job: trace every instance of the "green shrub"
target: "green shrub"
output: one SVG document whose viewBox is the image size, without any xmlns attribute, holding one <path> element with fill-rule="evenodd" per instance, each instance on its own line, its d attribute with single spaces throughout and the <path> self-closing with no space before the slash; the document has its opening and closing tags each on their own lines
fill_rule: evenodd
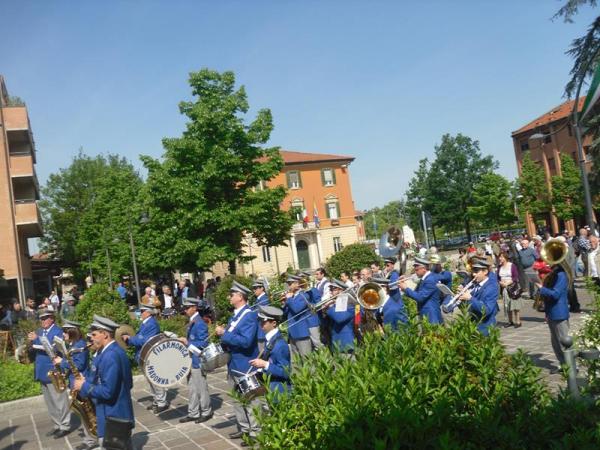
<svg viewBox="0 0 600 450">
<path fill-rule="evenodd" d="M 41 390 L 40 383 L 34 380 L 34 364 L 23 365 L 9 359 L 6 360 L 0 360 L 0 402 L 4 402 L 24 398 L 41 394 Z"/>
<path fill-rule="evenodd" d="M 190 319 L 186 316 L 181 315 L 177 315 L 167 319 L 163 319 L 159 320 L 160 329 L 162 332 L 167 331 L 175 333 L 178 337 L 186 337 L 187 333 L 187 326 Z"/>
<path fill-rule="evenodd" d="M 331 256 L 325 263 L 325 267 L 330 277 L 338 278 L 341 272 L 345 271 L 350 274 L 354 271 L 359 270 L 365 267 L 370 267 L 370 264 L 377 261 L 381 264 L 382 260 L 375 252 L 372 247 L 366 244 L 357 243 L 346 246 L 340 251 Z"/>
<path fill-rule="evenodd" d="M 234 280 L 249 288 L 250 289 L 252 282 L 251 278 L 234 275 L 229 275 L 224 277 L 217 287 L 215 294 L 215 308 L 216 318 L 219 323 L 227 322 L 227 321 L 231 316 L 233 310 L 229 302 L 229 292 Z M 252 302 L 252 298 L 248 299 Z"/>
<path fill-rule="evenodd" d="M 103 284 L 95 284 L 86 291 L 83 298 L 76 307 L 74 319 L 82 324 L 82 330 L 86 331 L 91 323 L 95 314 L 107 317 L 119 324 L 133 324 L 135 321 L 131 319 L 128 310 L 127 304 L 121 299 L 116 291 L 109 290 L 108 286 Z"/>
<path fill-rule="evenodd" d="M 564 399 L 553 400 L 529 357 L 521 352 L 508 356 L 500 342 L 497 329 L 489 338 L 482 337 L 468 318 L 462 316 L 451 326 L 411 325 L 402 333 L 387 333 L 383 341 L 378 335 L 369 335 L 362 346 L 357 349 L 355 361 L 323 351 L 311 354 L 302 366 L 292 374 L 293 391 L 277 403 L 271 392 L 266 397 L 270 413 L 257 412 L 262 431 L 258 438 L 260 448 L 282 449 L 297 448 L 331 449 L 364 448 L 384 449 L 405 448 L 459 448 L 469 449 L 492 448 L 556 448 L 557 442 L 575 442 L 589 449 L 598 440 L 597 409 L 571 404 Z"/>
<path fill-rule="evenodd" d="M 593 297 L 592 311 L 584 315 L 583 320 L 583 324 L 577 333 L 575 333 L 576 344 L 580 349 L 600 348 L 600 289 L 589 277 L 586 281 L 586 287 Z M 585 394 L 596 395 L 600 394 L 600 360 L 588 360 L 578 359 L 577 364 L 581 364 L 586 368 L 585 375 L 587 383 L 584 392 Z"/>
</svg>

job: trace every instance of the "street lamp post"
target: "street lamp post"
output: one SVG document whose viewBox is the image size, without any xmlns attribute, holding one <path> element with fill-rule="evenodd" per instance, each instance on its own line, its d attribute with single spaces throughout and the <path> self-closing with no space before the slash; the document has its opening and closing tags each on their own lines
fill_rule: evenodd
<svg viewBox="0 0 600 450">
<path fill-rule="evenodd" d="M 139 307 L 141 303 L 140 292 L 139 279 L 137 267 L 135 248 L 132 230 L 131 223 L 129 220 L 128 225 L 129 238 L 134 274 L 134 278 L 136 293 L 137 302 Z M 142 224 L 146 224 L 149 220 L 146 214 L 143 214 L 139 221 Z"/>
</svg>

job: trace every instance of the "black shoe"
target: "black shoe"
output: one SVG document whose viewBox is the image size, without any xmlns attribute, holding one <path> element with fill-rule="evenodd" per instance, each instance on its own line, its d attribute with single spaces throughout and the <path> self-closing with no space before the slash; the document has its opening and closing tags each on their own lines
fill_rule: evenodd
<svg viewBox="0 0 600 450">
<path fill-rule="evenodd" d="M 54 430 L 47 432 L 45 436 L 47 437 L 51 437 L 53 436 L 61 430 L 58 429 L 54 429 Z"/>
<path fill-rule="evenodd" d="M 514 327 L 516 328 L 520 328 L 522 325 L 522 323 L 517 323 L 519 324 L 515 324 Z"/>
<path fill-rule="evenodd" d="M 179 423 L 185 423 L 193 421 L 199 420 L 199 418 L 186 416 L 186 417 L 179 419 Z"/>
<path fill-rule="evenodd" d="M 230 433 L 228 437 L 231 439 L 238 439 L 243 437 L 246 433 L 245 433 L 241 431 L 237 431 L 237 432 Z"/>
<path fill-rule="evenodd" d="M 154 404 L 152 404 L 146 407 L 147 410 L 151 410 L 155 408 L 157 406 Z"/>
<path fill-rule="evenodd" d="M 244 441 L 239 445 L 242 447 L 250 447 L 254 446 L 255 442 L 255 440 L 251 439 L 253 440 L 247 441 L 249 442 Z"/>
<path fill-rule="evenodd" d="M 54 438 L 57 439 L 61 438 L 69 434 L 70 432 L 70 430 L 59 430 L 54 434 Z"/>
<path fill-rule="evenodd" d="M 510 322 L 503 325 L 504 328 L 508 328 L 515 325 L 514 324 L 513 322 L 512 322 Z"/>
<path fill-rule="evenodd" d="M 165 405 L 161 407 L 155 406 L 152 411 L 153 411 L 154 414 L 159 414 L 165 411 L 169 408 L 169 405 Z"/>
<path fill-rule="evenodd" d="M 211 415 L 203 416 L 201 416 L 195 420 L 195 423 L 201 423 L 209 420 L 213 417 L 213 413 L 209 414 Z"/>
</svg>

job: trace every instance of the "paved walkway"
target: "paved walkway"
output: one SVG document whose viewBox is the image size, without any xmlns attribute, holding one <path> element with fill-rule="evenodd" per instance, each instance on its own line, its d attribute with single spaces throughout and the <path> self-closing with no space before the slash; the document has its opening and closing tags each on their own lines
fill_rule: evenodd
<svg viewBox="0 0 600 450">
<path fill-rule="evenodd" d="M 178 420 L 187 414 L 187 385 L 170 390 L 169 396 L 171 408 L 158 416 L 145 409 L 152 400 L 145 380 L 140 375 L 135 380 L 133 393 L 136 422 L 133 439 L 135 449 L 202 449 L 217 450 L 235 448 L 240 448 L 241 440 L 231 440 L 226 436 L 237 429 L 224 371 L 209 374 L 209 381 L 212 403 L 215 413 L 211 420 L 201 424 L 190 423 L 179 424 Z M 0 450 L 76 449 L 82 442 L 83 434 L 79 428 L 79 419 L 73 414 L 72 424 L 75 430 L 64 438 L 55 440 L 44 435 L 51 429 L 51 424 L 41 397 L 0 404 Z M 547 378 L 552 388 L 557 389 L 565 385 L 560 375 L 550 375 L 550 370 L 557 365 L 551 348 L 548 328 L 544 321 L 543 314 L 533 310 L 529 300 L 525 300 L 522 322 L 522 328 L 501 328 L 502 340 L 509 352 L 514 352 L 519 347 L 528 352 Z M 591 304 L 590 295 L 582 289 L 578 289 L 579 298 L 584 310 Z M 571 330 L 578 329 L 581 324 L 582 314 L 572 314 Z M 502 311 L 497 316 L 501 327 L 504 323 Z"/>
</svg>

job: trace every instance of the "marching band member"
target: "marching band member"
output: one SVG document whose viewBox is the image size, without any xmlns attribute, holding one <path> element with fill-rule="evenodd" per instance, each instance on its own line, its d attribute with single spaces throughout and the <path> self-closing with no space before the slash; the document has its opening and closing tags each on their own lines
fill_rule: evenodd
<svg viewBox="0 0 600 450">
<path fill-rule="evenodd" d="M 395 266 L 397 259 L 394 257 L 389 257 L 384 259 L 385 268 L 383 272 L 384 276 L 382 277 L 388 279 L 390 284 L 393 284 L 397 282 L 399 278 L 399 274 L 397 270 L 395 270 Z M 394 287 L 389 290 L 389 295 L 398 299 L 401 297 L 400 290 L 398 287 Z M 374 274 L 373 277 L 378 278 Z"/>
<path fill-rule="evenodd" d="M 250 360 L 256 359 L 258 355 L 257 332 L 257 314 L 247 304 L 248 295 L 251 291 L 244 286 L 234 281 L 229 292 L 230 298 L 230 303 L 234 308 L 234 312 L 226 328 L 220 325 L 216 327 L 215 333 L 221 337 L 221 342 L 231 354 L 231 358 L 228 364 L 228 382 L 231 388 L 235 388 L 240 375 L 244 375 L 251 370 Z M 256 398 L 248 405 L 243 405 L 234 400 L 234 410 L 240 431 L 228 435 L 232 439 L 236 439 L 246 435 L 253 439 L 260 430 L 251 407 L 257 404 Z"/>
<path fill-rule="evenodd" d="M 250 363 L 253 367 L 262 369 L 262 373 L 269 376 L 269 389 L 283 394 L 289 391 L 291 385 L 290 383 L 291 363 L 289 347 L 279 330 L 278 325 L 281 321 L 283 317 L 283 311 L 279 308 L 271 306 L 259 306 L 258 311 L 258 317 L 267 339 L 265 350 L 259 354 L 259 358 L 251 360 Z"/>
<path fill-rule="evenodd" d="M 499 288 L 497 278 L 495 274 L 490 273 L 490 263 L 483 259 L 473 258 L 471 264 L 475 281 L 473 289 L 462 294 L 460 298 L 465 301 L 470 301 L 468 310 L 471 315 L 472 319 L 478 323 L 477 328 L 484 336 L 488 336 L 490 328 L 496 324 L 496 315 L 498 311 L 498 307 L 497 303 Z"/>
<path fill-rule="evenodd" d="M 564 347 L 560 341 L 569 335 L 569 319 L 570 315 L 569 311 L 568 294 L 571 283 L 570 274 L 567 273 L 564 265 L 558 264 L 552 265 L 552 271 L 544 280 L 544 284 L 536 283 L 541 297 L 544 302 L 546 315 L 551 338 L 551 344 L 556 357 L 560 365 L 565 364 Z M 553 369 L 550 373 L 558 373 L 560 369 Z"/>
<path fill-rule="evenodd" d="M 255 311 L 259 306 L 269 305 L 269 301 L 263 281 L 254 281 L 251 287 L 253 289 L 256 300 L 254 306 Z M 262 351 L 264 348 L 266 339 L 265 334 L 260 326 L 260 319 L 259 317 L 258 328 L 258 343 L 259 351 Z"/>
<path fill-rule="evenodd" d="M 88 366 L 89 352 L 87 348 L 87 342 L 82 336 L 80 323 L 65 319 L 62 328 L 64 341 L 70 345 L 69 352 L 73 349 L 76 349 L 71 355 L 72 360 L 78 371 L 85 376 L 88 372 Z M 91 435 L 85 426 L 81 426 L 84 433 L 84 444 L 87 449 L 92 449 L 98 446 L 97 438 Z M 54 360 L 55 364 L 60 364 L 60 368 L 66 372 L 71 369 L 66 358 L 62 358 L 57 356 Z M 69 385 L 72 390 L 75 378 L 73 372 L 69 376 Z"/>
<path fill-rule="evenodd" d="M 205 348 L 208 344 L 209 333 L 207 324 L 198 311 L 200 300 L 192 297 L 186 297 L 182 299 L 182 305 L 185 315 L 189 318 L 189 322 L 187 332 L 187 337 L 182 337 L 178 339 L 191 349 L 192 363 L 191 373 L 189 381 L 189 398 L 188 413 L 186 417 L 180 419 L 179 423 L 194 421 L 199 424 L 212 418 L 213 414 L 206 373 L 202 370 L 199 354 L 196 349 L 201 350 Z"/>
<path fill-rule="evenodd" d="M 397 331 L 399 324 L 404 324 L 408 323 L 408 317 L 406 309 L 401 297 L 402 296 L 396 296 L 394 297 L 390 295 L 390 290 L 388 286 L 390 282 L 389 279 L 383 278 L 372 278 L 371 281 L 381 286 L 385 291 L 387 295 L 383 304 L 377 311 L 377 321 L 384 326 L 389 325 L 393 331 Z"/>
<path fill-rule="evenodd" d="M 434 253 L 429 256 L 430 265 L 432 272 L 436 274 L 438 278 L 438 282 L 444 284 L 448 289 L 452 290 L 452 273 L 443 269 L 442 264 L 442 258 L 438 253 Z M 439 290 L 439 299 L 440 305 L 451 298 L 451 296 L 446 296 Z"/>
<path fill-rule="evenodd" d="M 415 273 L 419 279 L 419 283 L 415 290 L 408 288 L 405 281 L 401 279 L 399 286 L 406 296 L 415 300 L 417 304 L 418 313 L 421 318 L 426 317 L 431 324 L 442 324 L 443 322 L 440 306 L 438 290 L 436 286 L 438 280 L 436 274 L 429 271 L 429 260 L 419 256 L 415 256 L 413 265 Z"/>
<path fill-rule="evenodd" d="M 42 344 L 41 337 L 46 337 L 52 346 L 55 335 L 62 339 L 63 334 L 61 330 L 55 323 L 55 313 L 53 309 L 41 309 L 38 314 L 42 326 L 34 332 L 28 333 L 28 339 L 32 344 L 35 351 L 34 370 L 34 379 L 40 382 L 44 399 L 51 419 L 53 423 L 53 430 L 47 434 L 48 437 L 52 436 L 56 439 L 61 438 L 68 434 L 70 429 L 70 411 L 68 391 L 58 392 L 48 376 L 48 372 L 54 368 L 53 363 L 49 356 L 41 347 Z"/>
<path fill-rule="evenodd" d="M 308 320 L 307 318 L 311 313 L 308 306 L 308 301 L 306 297 L 300 290 L 300 284 L 301 278 L 295 275 L 289 275 L 286 281 L 288 288 L 288 292 L 285 299 L 284 310 L 287 314 L 288 322 L 288 332 L 292 353 L 302 356 L 308 355 L 312 349 Z"/>
<path fill-rule="evenodd" d="M 307 320 L 308 321 L 309 333 L 313 351 L 324 346 L 321 340 L 321 332 L 320 328 L 321 324 L 319 313 L 311 311 L 310 316 Z M 306 296 L 309 303 L 316 305 L 321 300 L 322 296 L 321 292 L 318 287 L 309 287 L 310 274 L 307 272 L 301 272 L 298 274 L 302 279 L 302 286 L 303 290 L 302 295 Z M 318 272 L 321 279 L 317 279 L 319 284 L 325 287 L 329 283 L 325 277 L 325 271 L 321 272 L 320 268 L 316 273 Z"/>
<path fill-rule="evenodd" d="M 119 443 L 122 448 L 132 449 L 131 432 L 135 425 L 131 395 L 132 383 L 132 376 L 130 364 L 126 352 L 114 342 L 114 334 L 119 325 L 110 319 L 94 314 L 91 326 L 92 339 L 99 350 L 95 362 L 96 370 L 94 376 L 87 379 L 83 376 L 75 379 L 74 386 L 84 396 L 91 398 L 96 405 L 97 430 L 100 445 L 102 446 L 104 439 Z"/>
<path fill-rule="evenodd" d="M 343 353 L 352 354 L 354 351 L 354 304 L 348 295 L 343 295 L 342 292 L 346 290 L 346 285 L 339 280 L 335 279 L 330 284 L 331 296 L 335 298 L 326 310 L 326 315 L 331 321 L 331 346 L 332 350 L 336 349 Z"/>
<path fill-rule="evenodd" d="M 161 333 L 160 327 L 155 317 L 158 311 L 149 305 L 141 304 L 140 307 L 142 323 L 139 330 L 135 336 L 131 337 L 127 335 L 123 335 L 123 340 L 130 346 L 135 347 L 135 359 L 138 365 L 141 366 L 140 356 L 141 350 L 145 343 L 151 338 Z M 152 409 L 155 415 L 164 411 L 168 408 L 167 397 L 167 389 L 161 388 L 149 382 L 148 383 L 153 396 L 153 404 L 147 409 Z"/>
<path fill-rule="evenodd" d="M 70 345 L 69 350 L 74 349 L 79 349 L 72 353 L 71 357 L 78 371 L 83 374 L 87 372 L 89 353 L 87 349 L 87 344 L 80 331 L 81 323 L 76 322 L 65 319 L 62 328 L 64 341 Z M 66 358 L 56 356 L 53 363 L 60 364 L 60 368 L 65 372 L 69 371 L 70 367 Z M 74 380 L 74 376 L 71 372 L 69 379 L 71 389 L 73 386 Z"/>
</svg>

